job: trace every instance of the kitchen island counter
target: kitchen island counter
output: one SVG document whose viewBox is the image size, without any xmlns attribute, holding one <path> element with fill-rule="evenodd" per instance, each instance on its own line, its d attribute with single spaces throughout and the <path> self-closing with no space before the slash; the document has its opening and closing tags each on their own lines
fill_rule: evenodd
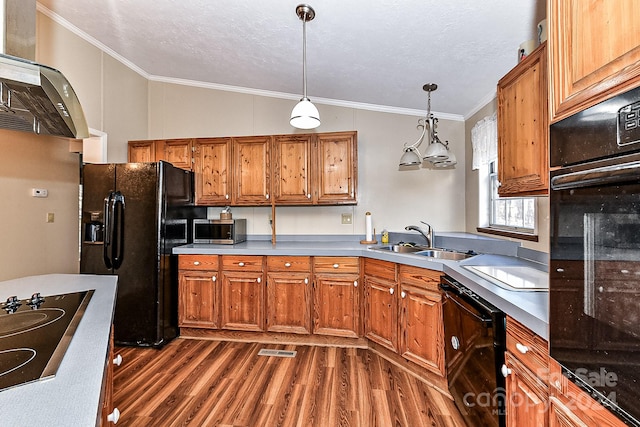
<svg viewBox="0 0 640 427">
<path fill-rule="evenodd" d="M 101 410 L 101 394 L 105 369 L 105 362 L 108 354 L 110 333 L 113 316 L 117 285 L 117 276 L 104 276 L 60 274 L 33 276 L 0 282 L 0 293 L 4 298 L 14 295 L 21 299 L 29 298 L 34 292 L 40 292 L 44 296 L 91 290 L 95 291 L 76 330 L 59 367 L 55 377 L 18 386 L 0 391 L 0 424 L 4 426 L 92 426 L 98 423 Z"/>
<path fill-rule="evenodd" d="M 372 249 L 379 245 L 364 245 L 355 240 L 337 240 L 333 241 L 309 238 L 305 240 L 279 241 L 275 244 L 265 240 L 251 240 L 235 245 L 191 244 L 178 247 L 173 250 L 174 254 L 217 255 L 257 255 L 270 256 L 274 255 L 305 256 L 355 256 L 371 258 L 440 271 L 451 276 L 500 309 L 529 328 L 544 339 L 548 339 L 548 290 L 529 291 L 507 290 L 478 275 L 471 272 L 463 266 L 477 264 L 479 259 L 483 265 L 492 266 L 509 265 L 535 268 L 547 273 L 545 265 L 511 255 L 497 254 L 482 254 L 463 261 L 455 261 L 431 258 L 413 254 L 386 252 Z M 480 252 L 483 247 L 475 248 L 471 246 L 467 248 Z M 469 239 L 469 245 L 477 244 L 476 239 Z M 479 241 L 483 245 L 487 244 L 483 241 Z"/>
</svg>

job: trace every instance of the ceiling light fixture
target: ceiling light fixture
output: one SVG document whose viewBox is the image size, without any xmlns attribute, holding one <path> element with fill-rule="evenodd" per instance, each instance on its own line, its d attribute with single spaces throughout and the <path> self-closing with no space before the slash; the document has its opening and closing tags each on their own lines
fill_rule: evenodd
<svg viewBox="0 0 640 427">
<path fill-rule="evenodd" d="M 307 96 L 306 58 L 306 22 L 313 20 L 315 16 L 315 10 L 310 6 L 305 4 L 301 4 L 296 7 L 296 13 L 299 19 L 303 21 L 303 97 L 297 105 L 293 109 L 291 114 L 290 123 L 293 127 L 301 129 L 313 129 L 320 125 L 319 113 L 316 107 L 311 102 Z"/>
<path fill-rule="evenodd" d="M 424 119 L 419 119 L 417 128 L 423 130 L 417 141 L 410 145 L 404 144 L 404 152 L 399 162 L 399 166 L 420 166 L 424 159 L 436 167 L 445 167 L 454 166 L 457 162 L 454 154 L 449 150 L 448 141 L 442 142 L 437 135 L 437 126 L 438 120 L 431 112 L 431 93 L 437 89 L 437 84 L 431 83 L 423 85 L 423 90 L 428 93 L 428 98 L 427 113 Z M 429 145 L 426 150 L 423 158 L 418 148 L 426 138 Z"/>
</svg>

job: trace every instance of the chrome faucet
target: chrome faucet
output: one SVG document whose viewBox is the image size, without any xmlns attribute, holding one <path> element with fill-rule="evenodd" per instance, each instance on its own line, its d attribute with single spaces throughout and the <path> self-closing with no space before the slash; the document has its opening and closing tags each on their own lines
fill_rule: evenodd
<svg viewBox="0 0 640 427">
<path fill-rule="evenodd" d="M 424 221 L 419 221 L 428 227 L 426 231 L 425 231 L 424 227 L 413 225 L 406 226 L 404 230 L 412 231 L 416 231 L 420 233 L 427 241 L 428 247 L 434 247 L 434 231 L 432 226 Z"/>
</svg>

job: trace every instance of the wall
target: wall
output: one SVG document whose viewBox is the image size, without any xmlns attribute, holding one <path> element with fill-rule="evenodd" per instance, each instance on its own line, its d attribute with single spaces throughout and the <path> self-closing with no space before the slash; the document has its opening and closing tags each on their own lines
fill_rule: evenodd
<svg viewBox="0 0 640 427">
<path fill-rule="evenodd" d="M 392 231 L 401 231 L 407 224 L 418 224 L 421 219 L 431 223 L 437 231 L 464 231 L 464 125 L 462 121 L 440 120 L 438 129 L 441 138 L 450 140 L 452 148 L 460 162 L 458 168 L 445 170 L 425 169 L 400 171 L 397 165 L 402 153 L 403 143 L 416 141 L 420 134 L 416 127 L 418 117 L 317 104 L 323 124 L 315 132 L 358 130 L 358 205 L 339 207 L 278 207 L 276 213 L 277 234 L 365 234 L 364 216 L 367 211 L 371 211 L 374 226 L 379 233 L 384 227 Z M 288 120 L 295 101 L 228 92 L 200 87 L 194 87 L 155 81 L 149 85 L 149 139 L 186 137 L 229 136 L 291 133 L 300 132 L 289 125 Z M 247 218 L 248 232 L 252 234 L 271 234 L 268 219 L 270 207 L 258 208 L 233 208 L 234 216 Z M 341 225 L 341 213 L 353 213 L 353 225 Z M 210 208 L 210 216 L 216 218 L 220 209 Z"/>
<path fill-rule="evenodd" d="M 466 231 L 470 233 L 477 233 L 476 229 L 479 225 L 480 211 L 481 208 L 478 203 L 480 182 L 478 170 L 471 170 L 472 160 L 471 130 L 476 123 L 483 118 L 492 114 L 497 110 L 497 101 L 495 98 L 465 121 L 466 158 L 465 170 L 467 171 L 465 181 L 465 197 L 467 205 L 465 223 Z M 509 240 L 520 242 L 524 247 L 543 252 L 549 252 L 549 197 L 544 197 L 536 197 L 538 214 L 537 225 L 539 242 L 532 242 L 523 240 L 503 238 Z M 503 237 L 492 235 L 492 237 L 501 238 Z"/>
<path fill-rule="evenodd" d="M 0 281 L 31 275 L 50 273 L 78 273 L 78 180 L 78 154 L 69 153 L 67 139 L 33 135 L 29 133 L 0 130 L 0 198 L 2 205 L 0 212 Z M 31 188 L 48 189 L 48 198 L 35 198 L 31 196 Z M 54 223 L 46 223 L 47 213 L 54 213 Z"/>
</svg>

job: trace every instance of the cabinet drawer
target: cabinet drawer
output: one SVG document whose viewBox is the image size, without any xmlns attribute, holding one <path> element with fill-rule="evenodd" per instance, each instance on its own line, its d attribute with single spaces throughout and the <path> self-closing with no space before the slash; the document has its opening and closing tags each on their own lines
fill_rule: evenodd
<svg viewBox="0 0 640 427">
<path fill-rule="evenodd" d="M 364 274 L 367 276 L 371 276 L 387 280 L 393 282 L 397 281 L 397 264 L 392 262 L 370 259 L 364 259 Z"/>
<path fill-rule="evenodd" d="M 315 272 L 328 273 L 359 273 L 359 257 L 314 257 L 314 268 Z"/>
<path fill-rule="evenodd" d="M 511 353 L 538 377 L 548 384 L 549 371 L 548 342 L 531 331 L 520 323 L 507 316 L 507 329 L 506 344 L 507 350 Z"/>
<path fill-rule="evenodd" d="M 439 285 L 440 279 L 443 273 L 438 271 L 404 265 L 400 265 L 399 270 L 400 282 L 404 284 L 410 284 L 425 289 L 435 291 L 439 291 Z"/>
<path fill-rule="evenodd" d="M 263 265 L 263 256 L 254 256 L 232 255 L 222 255 L 222 269 L 225 270 L 248 271 L 262 271 Z"/>
<path fill-rule="evenodd" d="M 218 255 L 179 255 L 178 260 L 178 264 L 179 270 L 204 270 L 202 271 L 218 270 Z"/>
<path fill-rule="evenodd" d="M 267 259 L 267 271 L 285 271 L 308 272 L 310 271 L 311 265 L 310 257 L 306 256 L 269 256 Z"/>
</svg>

